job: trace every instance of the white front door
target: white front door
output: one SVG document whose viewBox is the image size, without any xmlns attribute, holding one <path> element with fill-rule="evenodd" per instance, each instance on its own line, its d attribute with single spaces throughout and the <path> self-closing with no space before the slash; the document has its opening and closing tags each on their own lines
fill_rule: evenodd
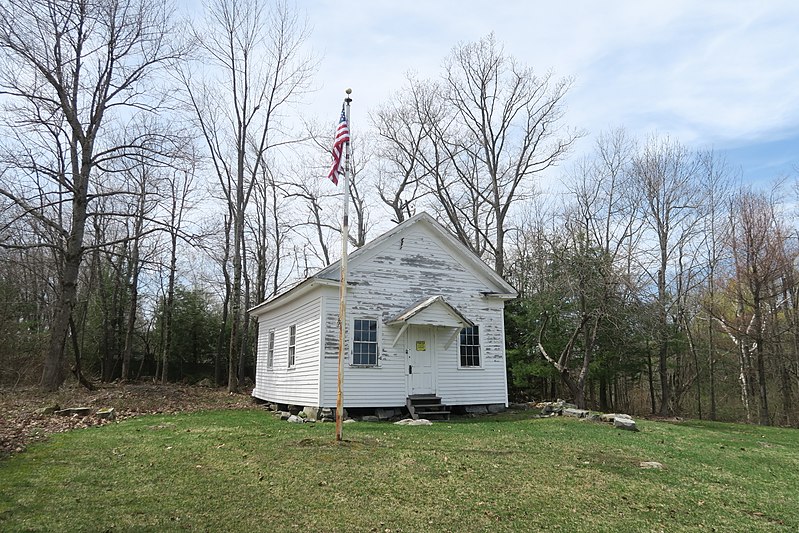
<svg viewBox="0 0 799 533">
<path fill-rule="evenodd" d="M 407 333 L 408 366 L 407 370 L 408 376 L 408 394 L 434 394 L 436 391 L 434 379 L 435 335 L 434 328 L 430 326 L 423 326 L 413 325 L 408 328 Z"/>
</svg>

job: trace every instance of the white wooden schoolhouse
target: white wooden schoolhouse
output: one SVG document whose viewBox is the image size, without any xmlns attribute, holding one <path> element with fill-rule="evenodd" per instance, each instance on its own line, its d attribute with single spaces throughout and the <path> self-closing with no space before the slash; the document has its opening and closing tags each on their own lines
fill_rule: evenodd
<svg viewBox="0 0 799 533">
<path fill-rule="evenodd" d="M 346 342 L 343 379 L 343 403 L 345 408 L 397 408 L 413 405 L 412 399 L 428 399 L 446 406 L 508 406 L 503 308 L 505 301 L 517 297 L 516 291 L 429 215 L 421 212 L 348 255 Z M 250 310 L 258 321 L 256 381 L 252 396 L 268 402 L 304 407 L 335 408 L 337 393 L 339 290 L 339 266 L 337 262 Z"/>
</svg>

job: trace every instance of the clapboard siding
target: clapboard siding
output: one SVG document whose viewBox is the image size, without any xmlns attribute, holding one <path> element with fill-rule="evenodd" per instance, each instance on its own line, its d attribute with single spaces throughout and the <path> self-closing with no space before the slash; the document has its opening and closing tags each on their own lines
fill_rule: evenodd
<svg viewBox="0 0 799 533">
<path fill-rule="evenodd" d="M 383 323 L 382 314 L 375 310 L 364 310 L 355 301 L 357 297 L 357 287 L 348 296 L 347 319 L 347 356 L 344 363 L 343 396 L 345 407 L 388 407 L 404 405 L 406 396 L 405 365 L 404 343 L 399 343 L 394 347 L 390 346 L 400 327 L 388 327 Z M 337 393 L 338 351 L 338 332 L 337 319 L 339 311 L 338 298 L 329 298 L 326 305 L 327 315 L 327 331 L 323 361 L 322 406 L 335 406 Z M 378 321 L 378 367 L 351 367 L 352 326 L 355 319 L 373 319 Z"/>
<path fill-rule="evenodd" d="M 407 395 L 407 359 L 405 334 L 391 346 L 401 326 L 385 326 L 386 322 L 417 301 L 440 294 L 468 319 L 481 326 L 482 369 L 460 369 L 457 338 L 445 351 L 444 346 L 454 331 L 450 328 L 436 327 L 436 356 L 437 392 L 448 404 L 506 403 L 503 321 L 503 301 L 487 298 L 481 294 L 491 290 L 487 283 L 449 253 L 426 228 L 415 226 L 385 243 L 377 253 L 361 257 L 351 265 L 348 278 L 352 284 L 348 297 L 348 328 L 356 318 L 376 318 L 381 324 L 378 368 L 353 368 L 346 360 L 343 391 L 345 405 L 353 407 L 403 406 Z M 335 376 L 337 371 L 337 330 L 338 300 L 327 303 L 328 323 L 334 333 L 327 337 L 325 353 L 331 359 L 325 359 L 322 374 Z M 454 320 L 445 310 L 434 305 L 422 311 L 410 322 L 450 324 Z M 325 379 L 322 389 L 322 400 L 325 405 L 335 404 L 336 380 Z M 351 337 L 348 329 L 348 354 L 351 346 Z"/>
<path fill-rule="evenodd" d="M 422 325 L 444 325 L 453 327 L 457 326 L 461 323 L 448 311 L 442 303 L 435 303 L 432 305 L 422 310 L 407 320 L 408 323 Z"/>
<path fill-rule="evenodd" d="M 480 368 L 461 368 L 458 341 L 453 342 L 449 350 L 445 350 L 441 339 L 437 339 L 437 351 L 439 355 L 438 374 L 438 394 L 442 397 L 442 401 L 450 405 L 483 404 L 507 404 L 506 369 L 505 360 L 503 302 L 498 300 L 487 300 L 478 315 L 484 318 L 473 320 L 479 326 L 481 349 Z"/>
<path fill-rule="evenodd" d="M 323 300 L 319 293 L 311 293 L 293 306 L 283 306 L 259 316 L 258 358 L 256 368 L 256 386 L 252 396 L 272 402 L 302 405 L 319 405 L 319 359 L 321 336 L 320 332 L 321 320 L 321 304 Z M 288 353 L 289 329 L 290 325 L 296 325 L 295 366 L 288 368 Z M 272 369 L 266 367 L 268 343 L 268 334 L 273 329 L 275 333 L 274 362 Z"/>
<path fill-rule="evenodd" d="M 430 216 L 422 213 L 350 256 L 347 296 L 346 357 L 344 362 L 343 393 L 345 407 L 387 407 L 404 405 L 408 392 L 408 356 L 406 343 L 415 341 L 405 333 L 399 335 L 403 324 L 388 326 L 388 322 L 409 308 L 435 296 L 441 296 L 464 317 L 480 327 L 481 363 L 480 368 L 460 368 L 458 339 L 452 335 L 458 331 L 459 321 L 444 304 L 434 303 L 415 314 L 407 323 L 433 325 L 434 367 L 435 392 L 449 405 L 507 403 L 503 315 L 504 299 L 490 294 L 512 295 L 514 290 L 447 235 Z M 336 405 L 338 362 L 338 329 L 339 301 L 337 288 L 329 286 L 340 278 L 337 267 L 329 267 L 281 300 L 259 306 L 260 321 L 256 389 L 254 396 L 277 402 L 332 407 Z M 378 365 L 369 368 L 351 366 L 352 328 L 355 319 L 372 319 L 378 322 Z M 292 322 L 298 325 L 297 368 L 286 369 L 288 327 Z M 275 328 L 275 362 L 272 371 L 265 370 L 268 334 L 270 328 Z"/>
<path fill-rule="evenodd" d="M 385 243 L 380 253 L 370 258 L 364 258 L 351 266 L 349 278 L 354 285 L 352 300 L 353 311 L 372 312 L 379 311 L 383 322 L 399 313 L 413 303 L 435 295 L 441 295 L 469 319 L 469 313 L 486 304 L 481 292 L 491 291 L 487 284 L 446 251 L 424 227 L 412 226 L 409 231 Z"/>
</svg>

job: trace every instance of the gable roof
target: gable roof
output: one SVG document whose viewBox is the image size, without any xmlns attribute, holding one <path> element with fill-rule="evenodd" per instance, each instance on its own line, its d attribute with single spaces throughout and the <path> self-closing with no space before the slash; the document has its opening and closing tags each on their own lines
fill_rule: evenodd
<svg viewBox="0 0 799 533">
<path fill-rule="evenodd" d="M 402 233 L 419 224 L 427 228 L 443 243 L 447 250 L 461 260 L 464 266 L 470 269 L 476 275 L 486 280 L 490 286 L 494 287 L 496 291 L 487 291 L 484 295 L 507 299 L 512 299 L 518 296 L 517 291 L 506 281 L 470 250 L 454 237 L 449 231 L 426 212 L 421 212 L 406 220 L 354 251 L 348 254 L 348 262 L 354 262 L 380 248 L 388 241 L 398 234 Z M 286 302 L 318 285 L 339 284 L 340 259 L 285 291 L 269 298 L 263 302 L 251 308 L 249 312 L 256 315 L 261 314 L 265 309 L 278 300 L 282 300 Z"/>
<path fill-rule="evenodd" d="M 421 318 L 423 323 L 429 323 L 424 320 L 424 311 L 430 308 L 437 307 L 441 309 L 460 327 L 474 326 L 472 321 L 463 316 L 463 314 L 445 300 L 442 295 L 431 297 L 416 303 L 403 310 L 395 316 L 385 322 L 388 326 L 406 323 L 416 323 L 415 319 Z M 442 325 L 437 323 L 432 325 Z"/>
</svg>

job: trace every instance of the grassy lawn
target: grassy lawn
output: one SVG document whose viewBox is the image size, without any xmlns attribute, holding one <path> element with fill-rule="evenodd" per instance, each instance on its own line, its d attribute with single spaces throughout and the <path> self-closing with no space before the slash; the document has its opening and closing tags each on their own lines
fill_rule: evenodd
<svg viewBox="0 0 799 533">
<path fill-rule="evenodd" d="M 279 421 L 260 410 L 139 417 L 112 425 L 59 434 L 18 456 L 0 462 L 0 531 L 389 531 L 750 531 L 799 530 L 799 431 L 725 424 L 639 422 L 640 433 L 623 432 L 604 425 L 564 418 L 530 419 L 520 414 L 411 427 L 372 422 L 345 425 L 346 444 L 333 444 L 333 424 L 297 425 Z M 640 461 L 661 461 L 663 470 L 640 469 Z"/>
</svg>

